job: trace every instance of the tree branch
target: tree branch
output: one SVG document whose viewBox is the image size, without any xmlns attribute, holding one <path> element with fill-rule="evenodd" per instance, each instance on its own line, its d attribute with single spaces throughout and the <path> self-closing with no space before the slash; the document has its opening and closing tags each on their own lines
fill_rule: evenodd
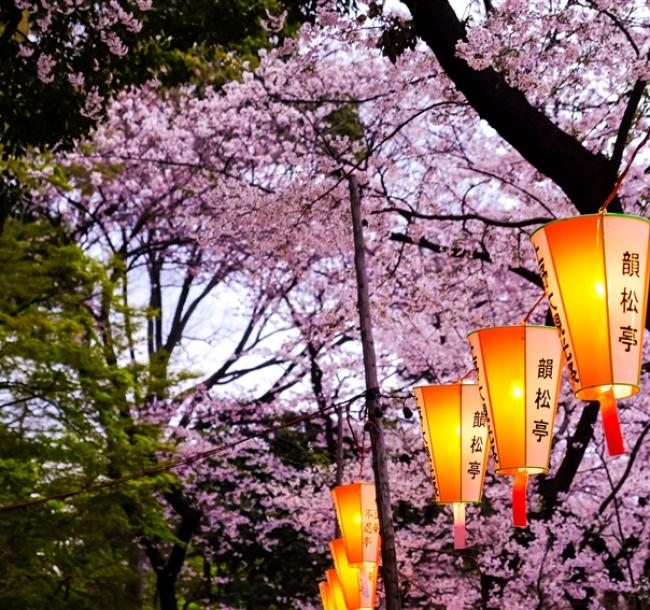
<svg viewBox="0 0 650 610">
<path fill-rule="evenodd" d="M 455 54 L 457 43 L 466 40 L 466 31 L 447 0 L 403 0 L 412 13 L 417 34 L 428 44 L 446 73 L 481 117 L 485 120 L 535 168 L 553 181 L 565 192 L 580 213 L 595 213 L 611 190 L 616 178 L 616 166 L 603 155 L 591 153 L 577 140 L 562 130 L 540 111 L 531 105 L 522 92 L 510 86 L 502 75 L 493 69 L 475 70 Z"/>
<path fill-rule="evenodd" d="M 637 80 L 632 90 L 620 124 L 618 129 L 617 136 L 612 155 L 612 162 L 617 170 L 621 166 L 622 159 L 628 136 L 634 120 L 638 106 L 641 100 L 647 83 L 642 80 Z"/>
</svg>

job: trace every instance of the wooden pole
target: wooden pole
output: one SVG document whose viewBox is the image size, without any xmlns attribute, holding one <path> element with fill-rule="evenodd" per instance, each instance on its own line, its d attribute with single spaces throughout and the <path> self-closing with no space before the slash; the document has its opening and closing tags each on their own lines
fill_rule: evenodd
<svg viewBox="0 0 650 610">
<path fill-rule="evenodd" d="M 351 175 L 348 179 L 353 229 L 358 307 L 364 363 L 366 391 L 366 403 L 371 443 L 373 467 L 381 534 L 382 574 L 384 585 L 387 610 L 401 610 L 401 606 L 394 530 L 390 497 L 388 470 L 385 455 L 385 448 L 379 392 L 376 358 L 373 339 L 365 255 L 365 249 L 361 211 L 361 199 L 359 185 L 355 176 Z"/>
</svg>

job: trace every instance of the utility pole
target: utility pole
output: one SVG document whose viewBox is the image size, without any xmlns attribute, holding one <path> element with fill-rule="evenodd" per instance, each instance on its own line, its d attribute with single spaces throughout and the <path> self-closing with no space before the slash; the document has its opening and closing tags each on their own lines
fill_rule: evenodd
<svg viewBox="0 0 650 610">
<path fill-rule="evenodd" d="M 350 175 L 348 179 L 353 229 L 358 308 L 364 364 L 366 392 L 366 404 L 372 453 L 372 459 L 381 537 L 382 574 L 384 584 L 387 610 L 401 610 L 394 530 L 390 497 L 388 470 L 385 455 L 385 448 L 376 359 L 372 330 L 365 253 L 365 246 L 361 213 L 361 199 L 358 181 L 354 175 Z"/>
</svg>

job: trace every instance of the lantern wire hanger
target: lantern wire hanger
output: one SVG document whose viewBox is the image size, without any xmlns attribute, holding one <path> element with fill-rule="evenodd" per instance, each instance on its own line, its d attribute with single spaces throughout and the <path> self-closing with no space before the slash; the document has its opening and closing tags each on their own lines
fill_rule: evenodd
<svg viewBox="0 0 650 610">
<path fill-rule="evenodd" d="M 535 302 L 526 315 L 522 320 L 521 324 L 526 325 L 534 312 L 540 304 L 547 296 L 544 290 L 539 297 Z"/>
<path fill-rule="evenodd" d="M 597 212 L 603 214 L 607 212 L 607 208 L 616 195 L 623 181 L 627 175 L 637 155 L 643 147 L 650 139 L 650 131 L 648 131 L 643 139 L 635 149 L 632 154 L 624 170 L 620 175 L 616 182 L 612 191 Z"/>
</svg>

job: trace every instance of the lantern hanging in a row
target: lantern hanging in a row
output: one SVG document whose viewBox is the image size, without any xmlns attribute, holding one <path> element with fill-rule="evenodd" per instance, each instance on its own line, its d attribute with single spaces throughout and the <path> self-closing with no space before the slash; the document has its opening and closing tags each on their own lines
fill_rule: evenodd
<svg viewBox="0 0 650 610">
<path fill-rule="evenodd" d="M 541 276 L 555 324 L 559 330 L 567 362 L 569 376 L 575 395 L 581 400 L 599 400 L 609 455 L 617 455 L 625 452 L 615 400 L 635 394 L 639 391 L 643 336 L 648 297 L 647 290 L 649 279 L 648 255 L 650 243 L 650 220 L 637 216 L 598 213 L 551 222 L 535 232 L 531 238 L 536 254 Z"/>
<path fill-rule="evenodd" d="M 425 449 L 430 460 L 435 501 L 439 503 L 452 503 L 454 518 L 454 548 L 466 548 L 465 504 L 480 502 L 487 463 L 489 440 L 483 408 L 477 385 L 468 383 L 455 383 L 446 385 L 416 387 L 413 391 L 420 414 Z"/>
<path fill-rule="evenodd" d="M 326 583 L 320 583 L 321 598 L 323 602 L 324 610 L 348 610 L 345 600 L 342 587 L 338 576 L 336 570 L 332 568 L 326 571 Z"/>
<path fill-rule="evenodd" d="M 335 605 L 335 601 L 331 592 L 330 587 L 327 581 L 319 583 L 319 588 L 321 600 L 323 606 L 323 610 L 348 610 L 344 607 L 340 608 Z"/>
<path fill-rule="evenodd" d="M 330 542 L 330 548 L 339 582 L 341 587 L 347 610 L 374 610 L 376 603 L 376 595 L 378 568 L 377 563 L 365 563 L 357 567 L 352 566 L 348 560 L 344 540 L 340 538 Z"/>
<path fill-rule="evenodd" d="M 547 473 L 549 467 L 551 443 L 562 368 L 562 348 L 557 330 L 553 327 L 518 325 L 514 326 L 486 328 L 472 332 L 468 337 L 479 379 L 479 390 L 485 403 L 491 440 L 495 455 L 496 474 L 514 475 L 513 498 L 513 522 L 516 527 L 527 525 L 526 504 L 526 488 L 529 474 Z"/>
<path fill-rule="evenodd" d="M 379 522 L 374 484 L 360 482 L 351 484 L 338 486 L 331 491 L 338 521 L 350 565 L 357 567 L 365 565 L 376 565 L 379 560 L 380 546 Z"/>
</svg>

